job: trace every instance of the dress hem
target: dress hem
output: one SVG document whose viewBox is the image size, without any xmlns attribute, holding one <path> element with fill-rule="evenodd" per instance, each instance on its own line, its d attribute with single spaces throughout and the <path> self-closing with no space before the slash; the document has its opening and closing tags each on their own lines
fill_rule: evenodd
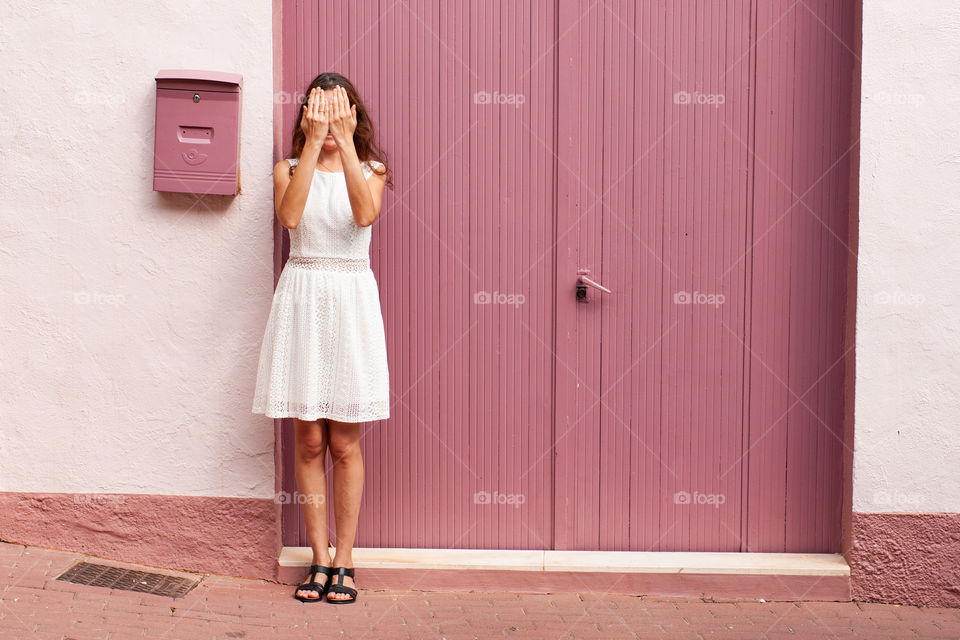
<svg viewBox="0 0 960 640">
<path fill-rule="evenodd" d="M 389 419 L 389 414 L 378 416 L 366 416 L 359 419 L 353 419 L 337 414 L 322 413 L 318 415 L 291 413 L 290 414 L 284 413 L 274 415 L 260 410 L 253 410 L 252 413 L 275 419 L 290 418 L 297 418 L 301 420 L 311 421 L 321 419 L 330 419 L 338 422 L 353 423 L 358 423 L 371 422 Z"/>
</svg>

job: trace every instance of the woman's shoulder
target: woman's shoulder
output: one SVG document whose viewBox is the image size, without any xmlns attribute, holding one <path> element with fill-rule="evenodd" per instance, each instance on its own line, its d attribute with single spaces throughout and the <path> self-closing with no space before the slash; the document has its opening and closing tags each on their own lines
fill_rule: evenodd
<svg viewBox="0 0 960 640">
<path fill-rule="evenodd" d="M 275 179 L 279 179 L 280 176 L 293 176 L 294 167 L 297 165 L 298 159 L 296 158 L 284 158 L 277 162 L 274 167 L 274 175 Z"/>
<path fill-rule="evenodd" d="M 298 162 L 299 162 L 298 158 L 284 158 L 279 161 L 274 165 L 274 169 L 277 170 L 291 168 L 296 167 Z"/>
<path fill-rule="evenodd" d="M 362 165 L 365 177 L 368 178 L 375 173 L 381 174 L 385 165 L 377 160 L 370 159 L 363 162 Z"/>
</svg>

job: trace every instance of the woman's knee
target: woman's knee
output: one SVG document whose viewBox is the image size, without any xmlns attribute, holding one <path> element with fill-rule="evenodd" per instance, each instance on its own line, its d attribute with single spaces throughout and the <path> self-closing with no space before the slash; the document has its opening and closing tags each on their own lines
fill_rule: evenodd
<svg viewBox="0 0 960 640">
<path fill-rule="evenodd" d="M 360 454 L 359 441 L 359 426 L 349 423 L 338 423 L 331 421 L 329 432 L 329 440 L 328 445 L 334 461 Z"/>
<path fill-rule="evenodd" d="M 324 419 L 307 421 L 294 418 L 295 424 L 295 444 L 297 456 L 303 460 L 308 461 L 325 456 L 328 443 L 328 430 Z"/>
</svg>

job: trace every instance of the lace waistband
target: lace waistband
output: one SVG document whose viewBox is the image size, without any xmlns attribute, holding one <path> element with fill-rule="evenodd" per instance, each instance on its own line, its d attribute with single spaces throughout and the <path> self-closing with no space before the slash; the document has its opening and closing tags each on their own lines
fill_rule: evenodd
<svg viewBox="0 0 960 640">
<path fill-rule="evenodd" d="M 309 269 L 348 272 L 363 272 L 369 269 L 369 260 L 365 258 L 346 258 L 331 256 L 313 256 L 309 257 L 299 256 L 290 256 L 286 263 L 292 267 Z"/>
</svg>

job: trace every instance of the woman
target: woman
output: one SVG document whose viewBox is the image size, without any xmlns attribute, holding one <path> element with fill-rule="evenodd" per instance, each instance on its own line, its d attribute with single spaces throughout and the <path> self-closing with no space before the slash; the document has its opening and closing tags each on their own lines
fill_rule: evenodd
<svg viewBox="0 0 960 640">
<path fill-rule="evenodd" d="M 379 216 L 384 188 L 390 175 L 374 139 L 374 128 L 354 87 L 343 75 L 324 72 L 310 83 L 293 138 L 292 158 L 278 162 L 274 170 L 276 216 L 290 234 L 290 255 L 278 280 L 261 348 L 253 411 L 273 418 L 294 417 L 295 430 L 295 480 L 314 557 L 307 582 L 296 589 L 295 597 L 305 603 L 323 599 L 338 604 L 356 601 L 352 554 L 362 493 L 364 468 L 359 445 L 360 423 L 389 418 L 389 385 L 384 331 L 377 283 L 368 262 L 372 224 Z M 336 533 L 335 555 L 331 560 L 328 548 L 325 461 L 328 446 L 334 465 L 333 480 Z M 321 585 L 317 580 L 319 573 L 326 576 Z"/>
</svg>

